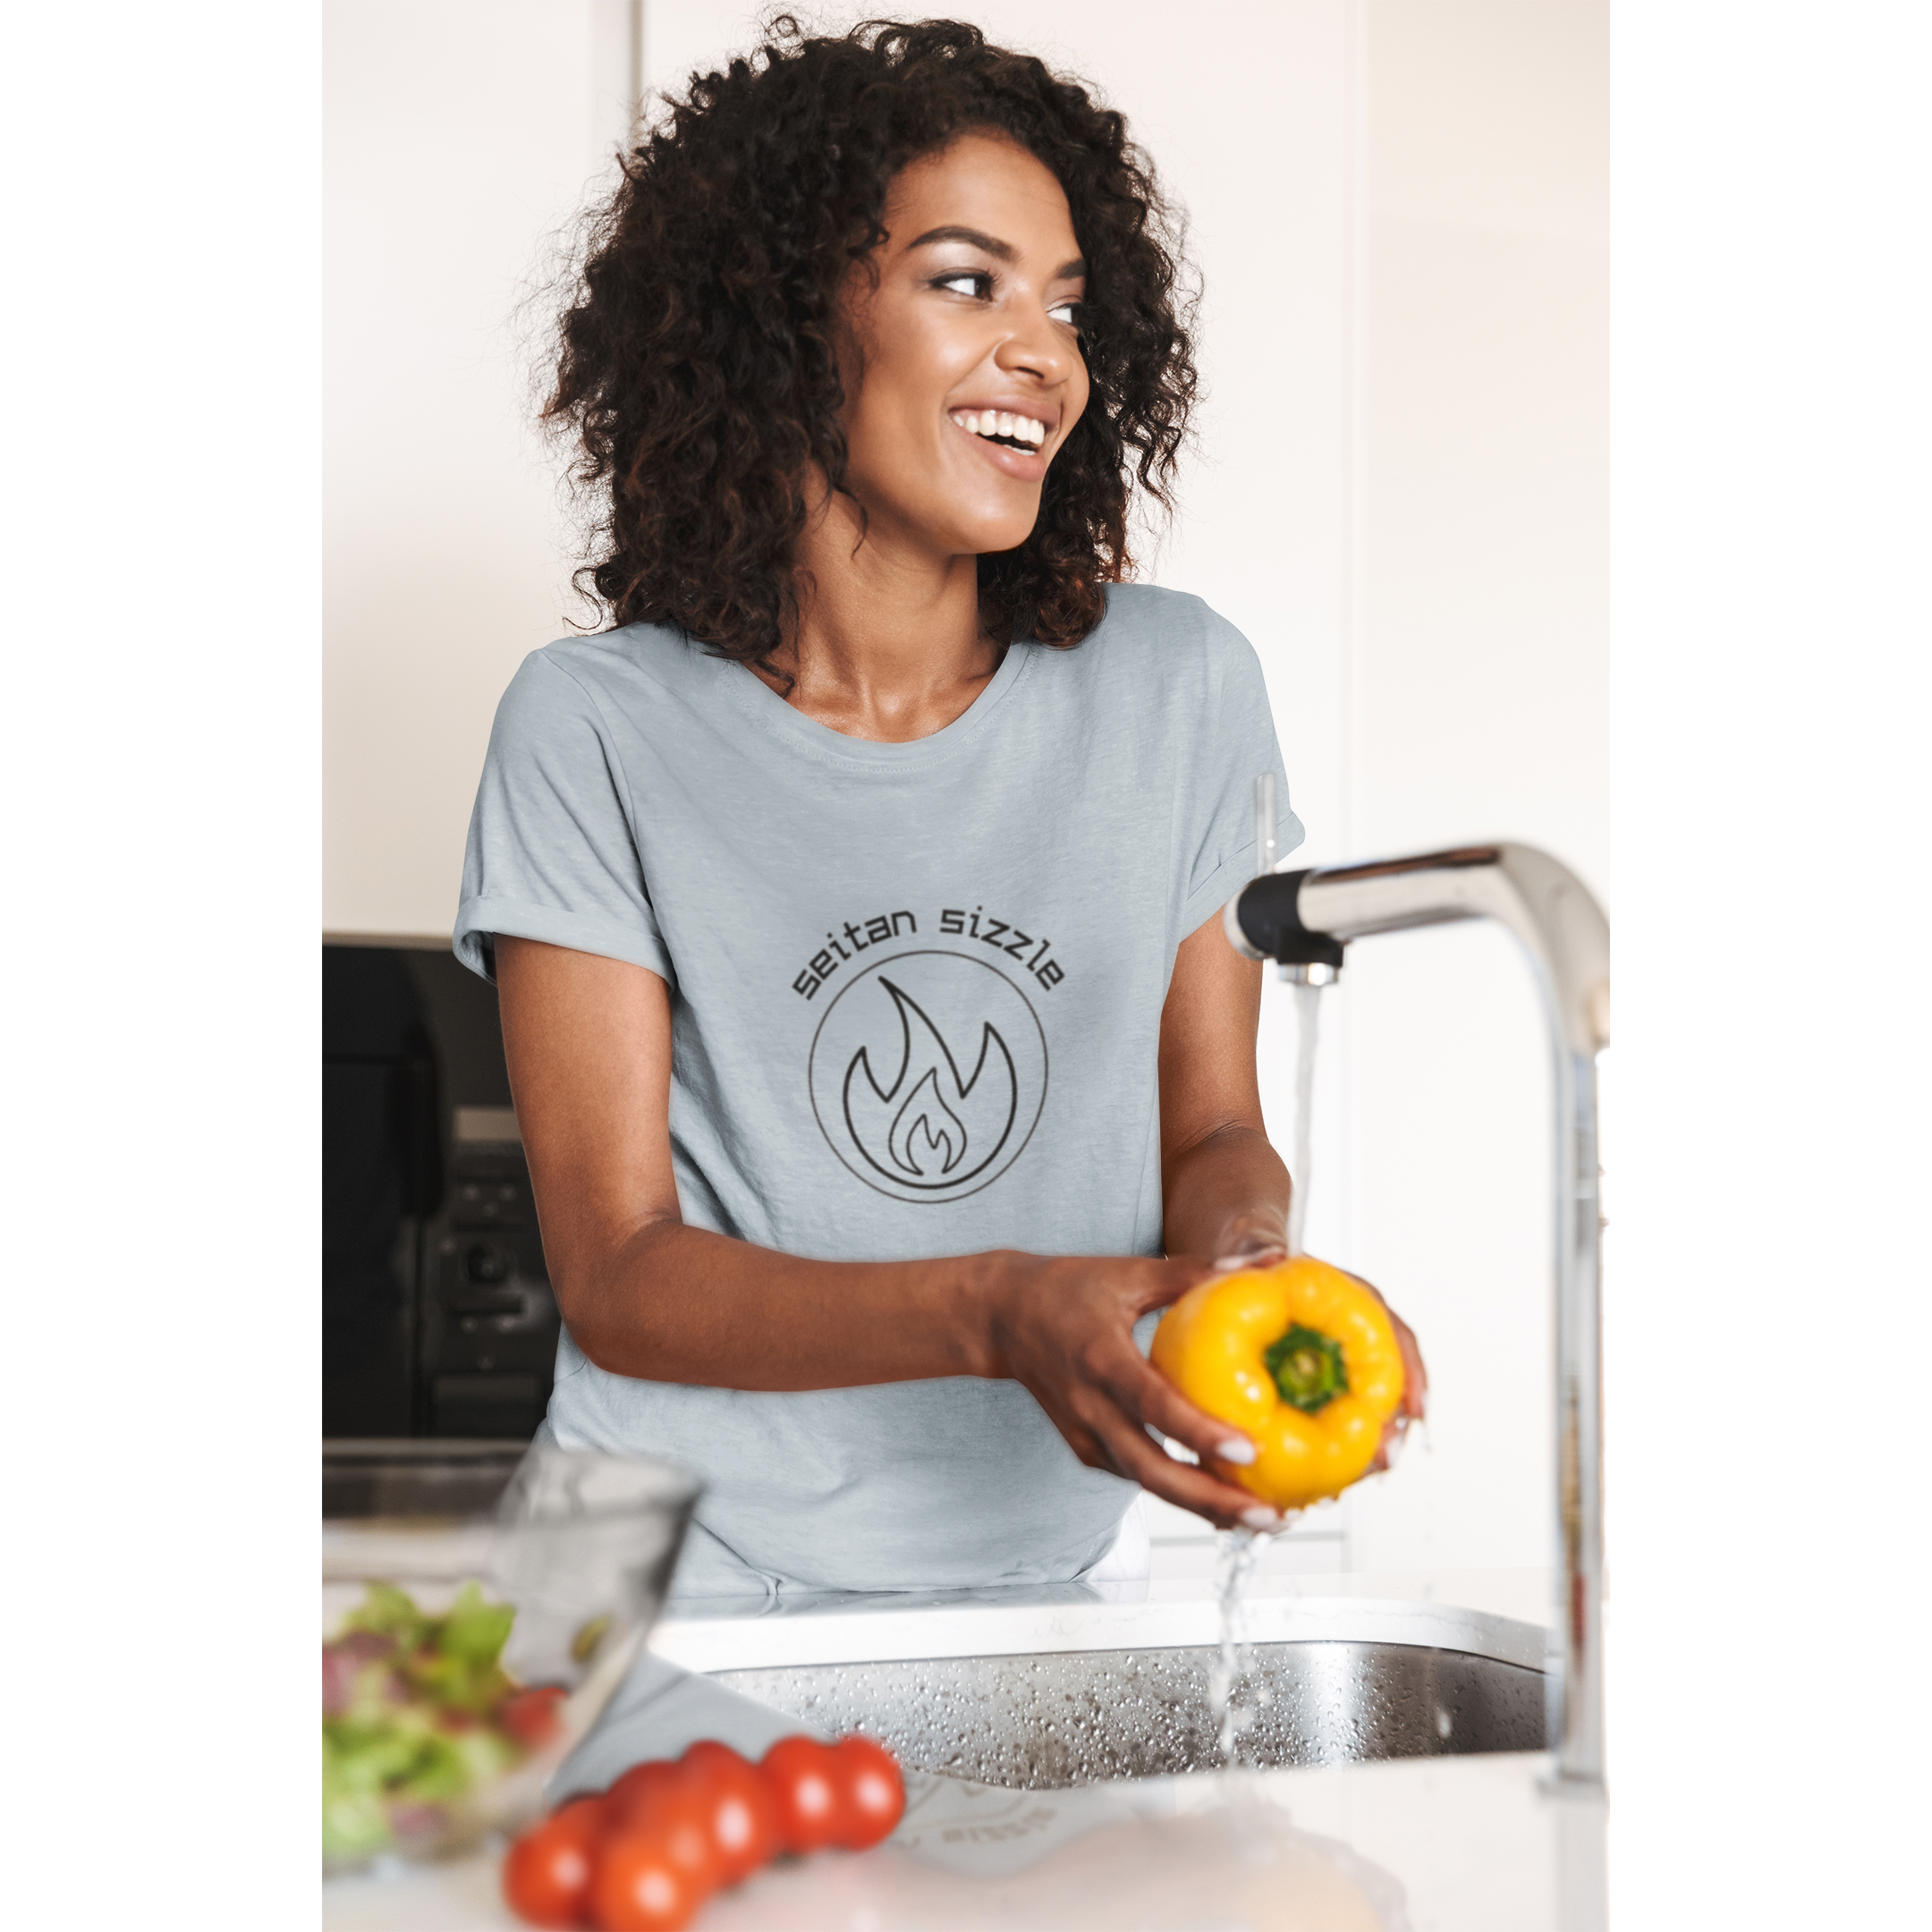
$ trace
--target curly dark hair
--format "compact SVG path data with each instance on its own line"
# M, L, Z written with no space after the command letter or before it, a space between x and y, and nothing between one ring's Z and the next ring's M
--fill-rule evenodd
M590 557L575 580L620 625L640 620L674 624L717 654L766 667L792 634L801 603L794 550L810 512L811 463L843 491L847 466L836 336L840 292L850 269L887 238L881 219L890 182L909 162L972 130L1002 132L1033 153L1061 182L1089 273L1081 329L1090 401L1046 475L1037 525L1021 547L978 560L982 617L992 636L1074 644L1102 617L1106 585L1131 570L1126 513L1134 483L1166 513L1197 382L1189 331L1193 292L1181 275L1178 229L1121 116L1033 57L990 46L978 28L952 21L864 22L841 37L813 36L784 13L768 21L756 52L700 75L627 156L614 199L594 213L561 327L561 355L543 420L576 441L572 476L595 506Z

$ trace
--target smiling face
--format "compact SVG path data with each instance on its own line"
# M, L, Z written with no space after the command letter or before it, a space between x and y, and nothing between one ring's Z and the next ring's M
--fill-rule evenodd
M858 267L847 285L846 320L864 364L843 412L850 454L846 484L868 512L869 538L950 557L1009 550L1025 542L1038 517L1043 479L1088 401L1089 380L1077 335L1085 275L1065 196L1055 176L1030 153L1002 137L971 133L907 165L892 183L883 219L889 236L871 258L877 286Z

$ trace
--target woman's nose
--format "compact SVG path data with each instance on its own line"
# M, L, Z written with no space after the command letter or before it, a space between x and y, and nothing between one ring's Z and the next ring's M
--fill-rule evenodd
M996 352L995 361L1004 374L1030 374L1045 382L1053 383L1063 380L1069 374L1074 352L1064 329L1053 322L1043 306L1026 313Z

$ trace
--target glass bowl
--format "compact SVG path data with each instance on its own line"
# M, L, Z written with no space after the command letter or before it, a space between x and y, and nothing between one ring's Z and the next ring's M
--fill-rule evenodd
M516 1832L541 1811L545 1783L593 1723L633 1662L662 1603L699 1484L671 1462L536 1445L397 1441L323 1445L324 1870L361 1868L379 1859L445 1857L495 1832Z

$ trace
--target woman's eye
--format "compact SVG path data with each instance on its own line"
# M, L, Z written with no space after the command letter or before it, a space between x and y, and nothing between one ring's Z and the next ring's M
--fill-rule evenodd
M1080 328L1085 304L1074 299L1054 304L1048 310L1050 318L1077 331Z
M932 285L936 288L953 291L983 299L990 293L992 278L987 273L974 271L960 271L936 278Z

